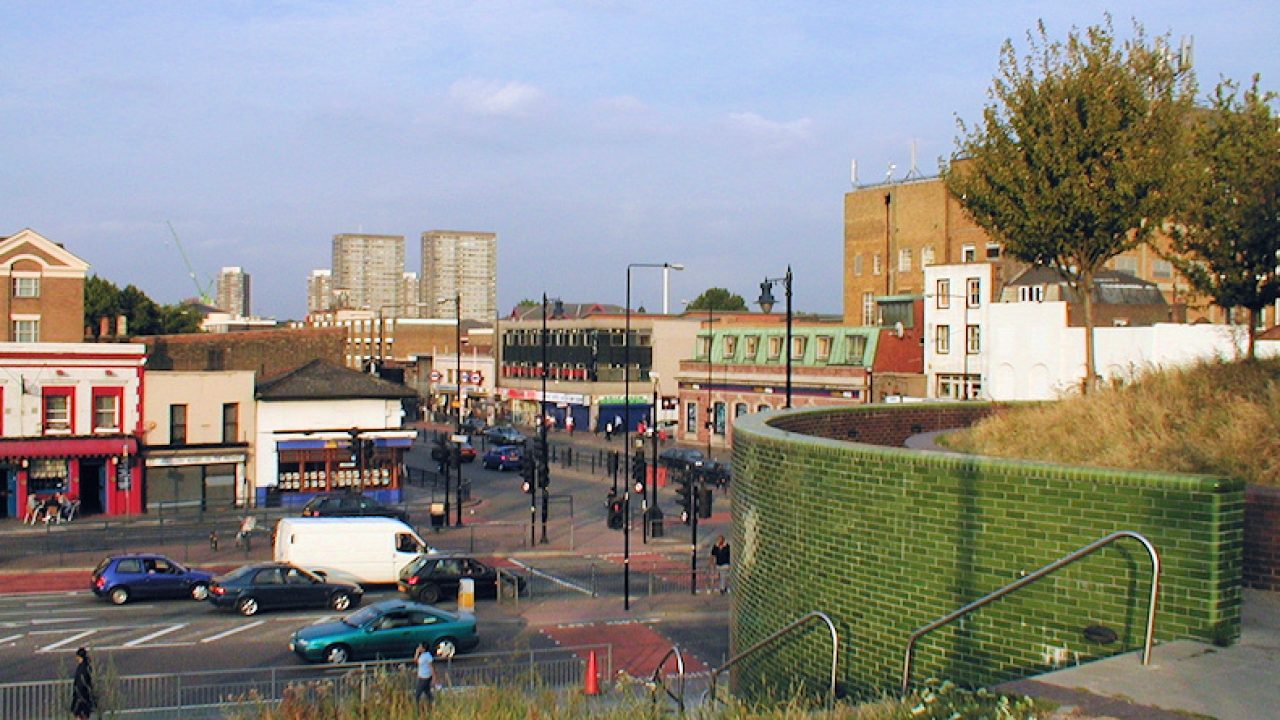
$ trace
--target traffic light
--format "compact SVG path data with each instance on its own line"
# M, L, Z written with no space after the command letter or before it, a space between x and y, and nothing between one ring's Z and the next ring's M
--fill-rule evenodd
M547 462L548 446L544 439L540 437L534 437L533 442L532 458L526 458L526 463L532 460L536 468L535 475L537 488L547 488L549 485L549 468Z
M677 487L676 486L677 503L681 510L681 521L685 524L689 524L692 515L693 483L690 473L686 472L681 472L676 479Z
M610 493L607 499L607 528L614 530L621 530L625 524L624 509L624 502L613 493Z
M635 493L640 494L645 493L647 469L644 457L642 452L637 451L633 457L632 461L631 474L633 482L633 489Z
M714 495L712 489L708 487L704 481L698 485L697 504L698 517L704 519L710 518L712 514L713 500Z
M520 467L520 474L522 478L522 490L526 493L532 493L536 483L536 470L537 466L534 460L527 456L522 459Z
M350 442L349 446L350 450L350 462L353 464L359 464L361 459L361 451L362 453L361 441L359 437L359 431L356 427L349 430Z
M447 437L442 434L437 434L430 453L430 457L437 463L443 463L449 458L449 452L448 448L449 444Z
M376 445L374 439L368 439L361 442L361 452L362 462L365 467L371 466L373 461Z

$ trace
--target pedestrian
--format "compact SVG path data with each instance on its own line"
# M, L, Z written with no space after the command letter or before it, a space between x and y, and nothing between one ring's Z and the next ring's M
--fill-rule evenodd
M79 647L75 653L77 665L74 673L70 711L77 720L87 720L95 710L95 697L93 687L91 664L87 651L84 647Z
M244 548L246 552L251 550L251 535L256 528L256 518L251 515L246 515L242 522L239 530L236 536L236 546Z
M24 522L34 525L38 521L40 513L40 509L42 505L38 497L34 492L27 495L27 512L24 518Z
M565 421L565 427L567 431L572 438L574 431L574 421L572 415L567 415Z
M424 695L429 708L433 703L433 664L434 658L429 649L423 644L419 644L414 656L417 667L416 675L417 681L415 695L415 704L421 701Z
M710 551L717 577L719 593L725 594L728 589L731 555L730 547L724 536L720 535Z
M605 426L605 436L607 442L611 442L614 429L614 425L612 421L608 421Z

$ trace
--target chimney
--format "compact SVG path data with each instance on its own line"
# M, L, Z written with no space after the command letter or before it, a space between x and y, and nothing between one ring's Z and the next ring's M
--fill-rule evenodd
M109 318L105 316L99 317L99 328L98 337L104 339L109 337Z
M125 315L118 315L116 319L116 334L120 337L127 337L127 319Z

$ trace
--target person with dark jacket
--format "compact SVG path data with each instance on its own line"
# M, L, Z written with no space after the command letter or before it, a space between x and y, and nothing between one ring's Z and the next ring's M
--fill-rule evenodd
M82 647L76 650L77 665L75 671L72 688L71 713L78 720L87 720L95 710L95 700L92 676L91 663L86 649Z

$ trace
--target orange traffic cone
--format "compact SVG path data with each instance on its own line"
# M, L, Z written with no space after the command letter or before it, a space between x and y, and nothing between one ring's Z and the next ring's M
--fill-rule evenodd
M584 694L589 696L598 695L600 692L598 676L598 664L596 650L591 650L589 654L586 669L584 684Z

